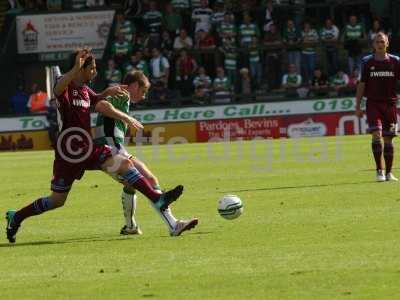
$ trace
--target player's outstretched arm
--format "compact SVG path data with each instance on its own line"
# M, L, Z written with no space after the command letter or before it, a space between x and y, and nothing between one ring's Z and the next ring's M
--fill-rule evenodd
M363 82L359 82L357 86L356 97L356 103L355 112L358 117L361 118L363 117L363 113L361 109L361 101L363 97L365 88L365 83Z
M107 97L110 96L112 97L118 95L122 95L125 93L127 93L126 90L129 87L126 85L116 85L118 86L109 87L104 90L99 94L97 96L102 99Z
M60 96L67 88L71 81L76 78L77 74L84 64L85 60L90 56L90 53L88 49L82 49L84 50L80 50L76 56L76 58L74 66L71 70L63 75L57 82L54 88L54 92L56 96Z
M128 125L130 128L135 129L142 129L144 128L142 124L138 121L130 116L118 110L109 102L105 100L100 100L95 106L95 110L105 116L114 119L120 120Z

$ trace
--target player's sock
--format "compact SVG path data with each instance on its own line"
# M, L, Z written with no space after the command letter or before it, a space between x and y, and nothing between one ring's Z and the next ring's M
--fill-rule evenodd
M156 184L153 186L154 190L159 191L161 194L162 192L162 190L160 185L158 184Z
M382 170L383 169L382 162L382 156L383 148L382 141L380 140L373 140L372 143L372 150L376 165L376 169L378 170Z
M152 205L155 211L157 212L168 227L169 231L171 232L176 226L177 219L172 215L172 212L170 208L168 207L167 209L163 210L161 210L152 203Z
M13 221L16 224L21 224L26 218L37 215L41 214L49 210L51 210L55 208L50 198L46 197L43 197L38 199L27 206L21 209L15 213Z
M385 164L386 174L391 173L393 161L394 153L394 148L392 143L385 143L384 146L384 156Z
M138 190L148 198L154 203L160 198L161 193L153 188L147 179L142 175L140 173L137 169L134 168L130 170L127 173L122 176L126 181L129 185Z
M135 213L137 204L135 192L132 192L130 189L124 188L121 197L123 209L125 220L126 226L130 228L135 227L136 229L137 225L135 218Z
M170 232L175 229L177 220L173 215L171 210L169 207L163 211L162 211L156 207L157 206L152 205L153 207L163 220L168 227L170 231ZM162 192L161 186L159 184L155 184L157 185L154 185L154 189L159 191Z

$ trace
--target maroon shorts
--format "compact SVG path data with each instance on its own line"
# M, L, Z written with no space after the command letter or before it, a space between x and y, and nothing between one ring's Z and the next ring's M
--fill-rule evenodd
M62 157L56 151L56 157L53 164L53 178L51 182L51 189L52 191L61 193L68 192L71 188L72 185L75 180L80 180L84 174L85 170L100 170L102 165L106 160L112 156L112 150L110 146L104 145L96 145L94 144L91 152L87 154L82 162L78 159L74 161L69 160L68 158Z
M383 136L397 136L397 110L396 103L384 102L380 102L367 100L366 107L366 112L369 132L378 131L376 130L382 131Z

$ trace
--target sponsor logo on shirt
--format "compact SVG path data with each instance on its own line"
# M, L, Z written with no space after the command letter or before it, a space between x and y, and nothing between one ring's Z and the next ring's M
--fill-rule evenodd
M395 75L393 71L370 71L370 77L374 78L375 77L395 77Z
M74 106L82 107L87 108L91 107L90 106L90 102L85 101L81 99L73 99L72 103L73 103Z

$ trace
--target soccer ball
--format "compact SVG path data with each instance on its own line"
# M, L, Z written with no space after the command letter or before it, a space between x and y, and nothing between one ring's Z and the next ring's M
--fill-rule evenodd
M230 220L234 219L238 217L242 214L243 210L243 207L241 199L238 196L234 195L225 195L219 200L218 205L218 211L221 216L226 219Z

